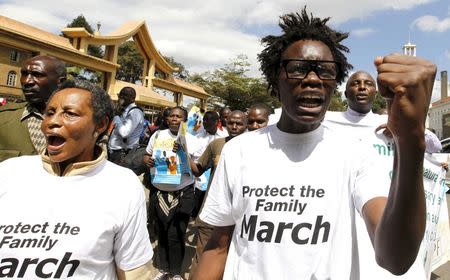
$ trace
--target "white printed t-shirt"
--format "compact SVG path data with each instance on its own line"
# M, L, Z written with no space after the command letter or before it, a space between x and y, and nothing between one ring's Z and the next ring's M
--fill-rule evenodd
M393 141L384 136L380 130L377 134L374 130L379 126L387 123L387 115L378 115L370 111L366 114L362 114L349 108L346 112L326 112L324 125L342 131L348 138L359 140L367 153L372 153L379 167L384 170L382 173L389 181L392 175L393 161L395 149ZM396 279L409 280L421 280L426 279L426 275L422 259L421 257L417 257L415 261L408 271L405 275L396 276L378 265L376 261L374 249L364 221L361 216L355 217L359 252L360 272L361 279L375 279L392 280Z
M40 156L23 156L18 158L13 158L0 163L0 278L13 279L66 279L107 280L116 279L116 266L125 271L140 267L152 259L153 252L146 227L146 212L143 188L139 180L132 171L114 164L104 159L99 162L91 169L83 174L61 177L50 174L45 170Z
M369 158L358 150L358 143L344 142L338 132L322 126L311 132L302 134L290 134L280 131L275 124L267 127L235 137L225 145L200 218L209 224L217 226L226 226L235 225L223 279L326 279L359 279L355 224L355 217L367 201L378 196L388 196L389 183L379 179L376 166L371 164Z

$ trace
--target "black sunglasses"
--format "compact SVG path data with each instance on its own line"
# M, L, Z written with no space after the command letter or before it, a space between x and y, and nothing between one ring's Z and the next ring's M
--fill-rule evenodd
M338 72L338 62L334 61L320 60L314 60L292 59L281 60L281 65L285 70L287 79L303 79L312 71L317 74L318 77L323 80L333 80L337 78Z

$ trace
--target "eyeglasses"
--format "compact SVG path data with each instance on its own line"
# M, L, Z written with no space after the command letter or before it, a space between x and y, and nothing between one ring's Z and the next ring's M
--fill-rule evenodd
M317 60L311 60L289 59L285 59L287 60L282 60L281 65L285 70L287 79L303 79L312 71L317 74L320 79L325 80L332 80L336 79L338 72L338 62L333 61Z

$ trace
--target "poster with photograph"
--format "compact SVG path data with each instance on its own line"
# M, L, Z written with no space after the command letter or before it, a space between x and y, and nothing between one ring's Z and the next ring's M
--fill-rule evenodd
M173 191L181 189L188 185L193 183L194 179L189 163L189 155L187 152L187 146L185 137L186 133L186 123L182 123L175 142L178 143L178 148L176 152L173 151L173 140L169 141L166 139L161 139L156 135L153 154L155 165L152 169L152 184L163 190L169 191Z

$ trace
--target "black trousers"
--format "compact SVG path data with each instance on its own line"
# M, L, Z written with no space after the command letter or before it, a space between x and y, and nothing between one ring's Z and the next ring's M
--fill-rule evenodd
M195 189L194 200L195 198L194 207L194 208L191 215L195 219L198 215L202 205L205 197L206 191L202 191L198 189Z
M192 185L182 190L182 195L179 196L179 203L177 207L173 209L169 216L164 215L159 208L158 197L157 198L158 192L153 193L151 201L156 211L157 228L159 264L160 269L168 272L173 275L180 274L185 253L185 236L191 213L194 206L194 188ZM160 191L164 196L167 192Z

